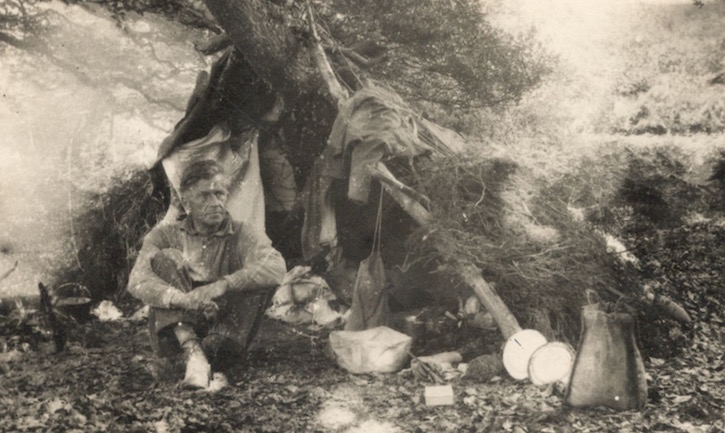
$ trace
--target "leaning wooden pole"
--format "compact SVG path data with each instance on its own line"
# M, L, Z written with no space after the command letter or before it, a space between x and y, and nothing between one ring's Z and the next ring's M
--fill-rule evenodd
M463 282L472 289L482 304L491 315L496 323L505 339L509 338L522 329L519 323L503 301L491 286L482 276L481 270L475 265L468 263L457 263L456 270Z
M481 303L491 315L506 340L521 329L518 321L491 285L483 278L481 270L474 264L460 261L453 264L455 271L464 283L471 288ZM432 219L431 213L418 202L394 186L398 181L381 161L371 169L371 176L379 181L384 189L403 209L412 219L422 226L428 225Z

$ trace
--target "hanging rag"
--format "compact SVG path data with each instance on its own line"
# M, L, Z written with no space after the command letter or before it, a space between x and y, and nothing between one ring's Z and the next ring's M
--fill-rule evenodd
M382 88L371 86L357 91L340 109L333 125L324 151L316 160L303 190L302 202L305 209L305 216L302 237L302 250L305 258L309 259L322 252L326 247L335 247L337 230L335 207L338 203L333 203L331 186L334 180L345 180L347 185L346 199L358 204L368 203L372 179L369 169L379 161L394 158L411 159L418 156L430 154L437 149L435 140L422 140L419 134L423 128L419 125L415 114L400 97Z
M381 248L382 210L383 189L381 188L371 255L360 263L353 291L353 299L348 320L345 326L345 331L354 331L365 330L381 326L386 326L389 322L390 314L384 264L380 254Z

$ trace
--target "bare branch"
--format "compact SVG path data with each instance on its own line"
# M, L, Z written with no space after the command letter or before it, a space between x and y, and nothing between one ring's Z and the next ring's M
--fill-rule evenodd
M18 261L16 260L13 267L7 271L3 273L0 277L0 281L1 281L7 278L12 272L16 270L18 265Z
M31 44L25 41L3 32L0 32L0 42L5 42L5 43L18 49L27 50L31 50Z
M320 38L317 32L314 18L314 14L311 5L308 0L307 5L307 9L310 31L312 35L314 43L312 50L313 58L326 85L333 103L339 107L349 96L346 90L342 87L337 79L322 47Z
M386 52L374 58L370 59L360 54L353 49L340 46L335 47L326 47L327 50L331 51L335 50L339 52L351 61L357 65L363 68L368 68L380 63L381 63L389 58Z
M198 41L194 43L194 46L197 51L205 55L211 55L223 50L232 45L232 41L226 33L221 33L221 34L212 36L208 40L204 41Z

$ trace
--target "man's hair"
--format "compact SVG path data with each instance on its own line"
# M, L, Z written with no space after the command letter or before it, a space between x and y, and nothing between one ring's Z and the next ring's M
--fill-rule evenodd
M196 183L202 180L208 180L219 174L225 175L224 167L218 162L214 160L202 160L200 161L195 161L186 168L181 178L180 185L180 191L183 192L187 190Z

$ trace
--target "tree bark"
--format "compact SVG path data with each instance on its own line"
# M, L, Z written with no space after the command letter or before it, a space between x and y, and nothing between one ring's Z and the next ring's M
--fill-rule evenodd
M283 149L294 168L295 181L300 190L304 184L315 160L324 147L337 111L335 96L331 95L329 82L325 82L319 69L320 59L314 59L315 42L307 27L299 23L293 28L291 19L286 16L287 10L267 0L203 0L220 25L229 36L238 52L243 55L258 77L267 82L285 100L285 109L278 123L284 140Z
M259 76L269 82L276 91L285 94L307 94L317 89L323 84L315 69L306 46L292 33L283 10L278 6L263 0L205 0L206 5L239 50L253 67Z

